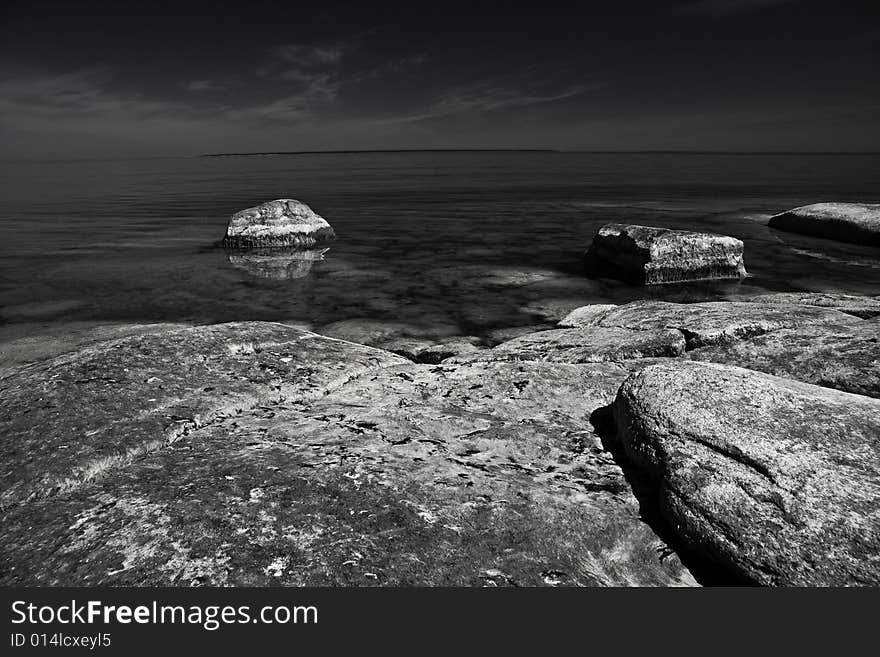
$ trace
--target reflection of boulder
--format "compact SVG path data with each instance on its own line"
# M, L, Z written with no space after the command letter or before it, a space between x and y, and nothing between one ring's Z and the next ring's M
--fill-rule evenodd
M237 251L227 251L227 256L230 263L237 268L244 270L254 276L279 280L297 279L307 276L311 269L314 261L323 259L323 254L330 249L301 250L290 248L268 248Z
M294 199L279 199L240 211L230 218L222 245L229 248L249 248L288 247L309 248L318 243L333 239L335 234L331 226L307 205Z

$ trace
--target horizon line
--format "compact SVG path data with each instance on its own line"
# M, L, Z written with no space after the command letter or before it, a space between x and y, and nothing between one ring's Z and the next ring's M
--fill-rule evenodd
M880 150L850 151L836 151L806 150L802 151L786 150L773 151L677 149L641 149L631 150L534 148L406 148L402 149L345 149L333 150L265 151L171 155L107 156L69 156L0 158L0 163L36 163L59 162L147 160L170 159L189 159L231 157L318 155L422 153L502 153L507 152L569 154L606 154L611 155L644 154L715 155L816 155L849 156L880 155Z
M444 152L459 153L480 152L526 152L566 154L570 153L599 154L672 154L747 155L879 155L880 150L852 151L806 150L802 151L794 150L754 150L659 149L630 149L624 150L602 149L524 148L411 148L389 149L338 149L314 150L233 152L223 153L205 153L194 156L179 156L183 157L232 157L343 154L376 153L421 153Z

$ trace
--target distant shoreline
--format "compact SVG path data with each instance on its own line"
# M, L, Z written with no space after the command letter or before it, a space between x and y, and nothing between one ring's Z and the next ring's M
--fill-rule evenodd
M406 153L425 153L442 152L459 153L484 152L488 153L501 152L528 152L551 153L564 152L557 149L499 148L488 149L472 148L455 149L451 148L440 148L436 149L373 149L359 150L355 149L339 150L314 150L292 151L266 152L220 153L201 154L197 157L237 157L260 156L298 155L333 154L365 154L372 153L383 154Z
M877 157L880 151L717 151L695 150L610 150L530 149L506 148L504 149L410 149L322 150L260 152L187 154L181 155L116 156L22 158L0 158L0 163L5 165L83 162L104 162L197 159L205 158L325 155L451 153L530 153L563 155L589 154L602 155L680 155L703 156L828 156Z
M716 151L694 150L577 150L542 148L435 148L425 148L423 149L374 149L312 150L265 152L209 153L195 155L199 158L282 156L309 155L380 154L431 153L542 153L565 154L607 154L611 155L634 154L718 155L788 155L811 156L821 155L840 156L854 156L879 155L880 151Z

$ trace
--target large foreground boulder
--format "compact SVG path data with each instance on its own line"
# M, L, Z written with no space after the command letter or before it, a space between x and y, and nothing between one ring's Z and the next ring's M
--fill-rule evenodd
M842 203L818 203L795 208L771 217L768 226L783 231L866 245L880 246L880 204Z
M330 224L307 205L295 199L277 199L236 213L230 218L222 244L228 248L255 248L286 247L309 248L332 239L336 236Z
M418 365L382 351L275 324L245 323L179 330L111 341L0 378L3 506L0 510L0 585L476 585L693 585L693 576L641 518L639 501L589 419L594 410L609 405L627 371L616 364L476 363L453 366Z
M625 224L607 224L598 231L586 255L587 269L595 274L648 285L655 284L712 279L740 279L747 275L743 260L743 242L728 236Z
M769 585L880 585L880 400L791 381L730 366L679 361L642 368L623 383L613 406L617 440L634 466L652 476L659 493L660 510L675 533L692 548L750 583Z

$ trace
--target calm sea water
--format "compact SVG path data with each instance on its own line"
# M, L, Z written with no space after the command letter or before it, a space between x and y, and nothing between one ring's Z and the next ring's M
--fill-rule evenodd
M797 205L826 200L880 202L880 158L876 155L768 155L509 153L438 153L434 152L131 160L4 164L0 206L0 319L4 337L35 332L70 322L182 321L204 323L250 319L293 321L319 328L337 320L364 318L408 324L426 333L486 336L500 328L542 324L568 308L592 302L621 302L648 297L682 300L712 299L771 290L801 290L880 294L880 254L877 249L779 233L765 226L770 215ZM749 277L746 281L644 288L584 275L581 256L599 225L614 221L718 232L744 239ZM340 237L320 259L268 261L230 257L214 244L222 237L228 214L282 196L306 201L332 224Z

